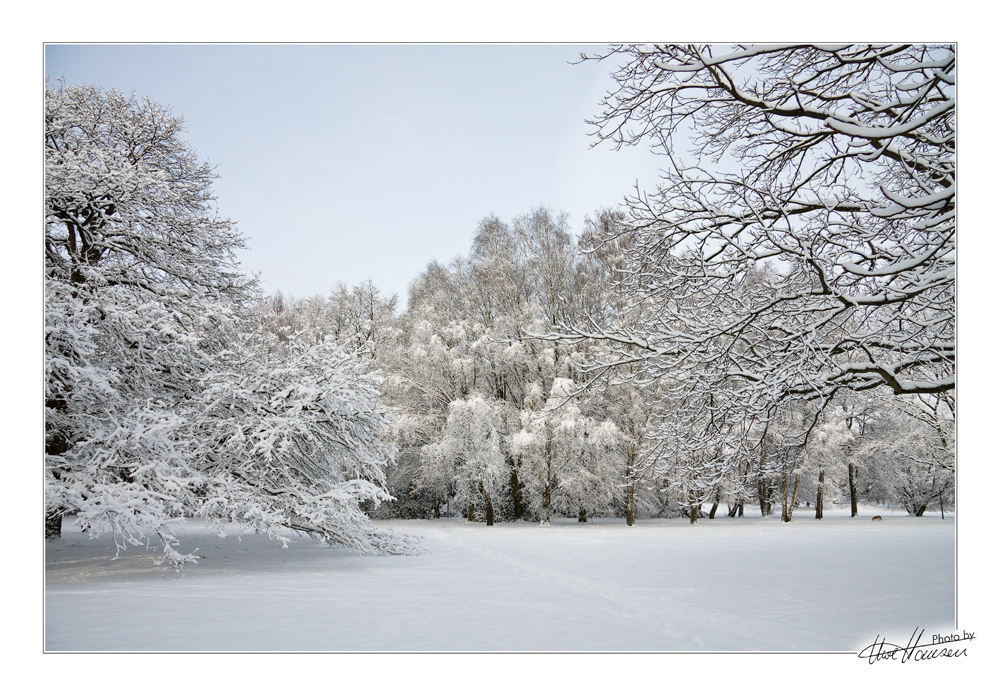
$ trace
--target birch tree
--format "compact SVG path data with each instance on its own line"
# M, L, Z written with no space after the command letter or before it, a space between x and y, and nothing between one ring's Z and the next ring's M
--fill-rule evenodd
M496 519L495 504L509 477L504 454L510 448L504 443L503 405L476 394L465 400L451 401L447 420L439 446L442 455L453 463L455 469L458 499L468 507L468 521L473 521L476 504L482 502L487 527L494 525Z

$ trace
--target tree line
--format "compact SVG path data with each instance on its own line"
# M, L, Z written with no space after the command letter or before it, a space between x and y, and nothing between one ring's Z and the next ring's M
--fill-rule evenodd
M781 413L757 428L757 447L737 463L699 450L690 423L721 407L723 394L705 393L700 406L672 398L666 379L644 377L639 366L606 362L609 341L558 336L558 328L632 312L615 281L619 262L611 253L586 253L597 238L624 220L622 211L603 210L587 218L583 234L574 239L565 217L540 208L506 223L492 216L481 221L469 254L446 264L434 262L412 283L406 308L368 282L351 288L341 285L329 295L297 300L274 296L265 312L283 333L349 342L378 378L393 424L386 436L398 451L386 474L394 500L370 512L377 517L437 517L450 514L488 523L525 519L547 523L554 516L619 516L631 525L637 517L705 517L771 514L776 505L787 520L796 506L809 506L809 514L822 518L824 503L840 498L856 512L860 500L898 505L919 516L932 505L942 510L954 503L954 402L946 395L895 396L888 389L869 394L850 391L821 405L806 399L785 400Z

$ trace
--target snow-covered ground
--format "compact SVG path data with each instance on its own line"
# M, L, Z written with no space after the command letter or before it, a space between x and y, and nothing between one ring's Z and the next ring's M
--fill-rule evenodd
M931 631L955 628L954 519L869 510L854 520L843 510L831 510L824 521L813 520L811 509L798 509L792 524L782 524L778 517L704 520L693 526L682 520L645 520L628 529L621 520L600 520L584 524L564 518L547 527L523 522L488 527L455 519L378 523L422 538L426 553L415 557L362 556L300 538L285 549L264 536L231 534L220 540L201 521L185 521L176 528L187 552L196 547L205 558L180 574L152 565L152 552L132 549L117 559L110 539L93 540L74 531L46 544L45 648L51 651L857 651L880 635L909 635L915 626ZM874 511L884 516L882 524L869 520Z

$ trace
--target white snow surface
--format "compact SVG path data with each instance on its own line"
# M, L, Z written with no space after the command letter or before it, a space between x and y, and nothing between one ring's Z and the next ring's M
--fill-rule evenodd
M525 522L486 525L451 519L377 522L381 526L422 537L425 553L411 557L361 556L350 550L329 548L303 537L285 548L267 537L233 530L221 539L201 520L179 521L175 527L185 552L197 548L203 560L179 573L153 565L154 551L132 548L115 559L114 543L64 528L63 538L46 542L45 651L322 652L789 651L856 652L879 636L909 636L916 626L931 632L955 628L955 518L931 514L916 519L901 512L867 509L854 520L845 509L828 510L825 520L815 521L812 509L798 508L791 523L758 517L704 519L693 525L682 519L639 520L629 529L621 519L601 519L582 524L573 519L556 519L549 527Z

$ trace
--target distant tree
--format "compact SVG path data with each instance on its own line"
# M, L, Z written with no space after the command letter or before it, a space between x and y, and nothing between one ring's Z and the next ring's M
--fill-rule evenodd
M816 519L822 519L824 515L824 508L829 492L835 494L846 473L846 465L850 458L849 447L854 439L854 435L847 424L849 416L844 410L839 408L834 410L828 410L817 427L812 430L809 440L804 450L805 468L810 479L814 479L816 493L814 505ZM828 474L834 478L828 480Z
M330 319L334 322L334 336L338 341L351 340L354 349L358 355L375 364L383 348L394 339L397 331L397 321L395 314L398 299L396 295L385 295L369 280L348 288L344 283L338 283L329 296Z
M908 399L901 410L898 401L888 404L875 405L865 425L863 436L859 437L852 451L860 481L859 487L866 498L903 506L910 515L920 517L936 502L944 515L944 508L954 502L955 472L954 415L946 400L935 396Z
M508 478L505 453L509 449L504 442L504 429L501 424L503 405L476 394L465 400L455 400L449 406L448 418L439 445L440 457L451 462L455 471L458 499L468 507L468 520L473 521L476 503L482 502L486 525L493 526L496 520L495 503Z
M573 397L575 386L567 378L554 378L549 396L544 395L539 384L534 385L521 416L522 429L513 436L512 451L520 466L521 475L529 505L536 511L542 525L550 524L553 514L576 515L581 522L586 522L588 513L599 514L609 509L622 477L622 434L612 422L599 420L584 413L578 400Z
M447 486L442 474L451 470L460 479L464 470L453 467L455 460L444 457L441 448L459 402L466 404L475 396L489 405L503 461L500 467L506 473L504 484L490 493L496 519L525 516L524 485L521 468L511 449L512 437L520 428L519 416L532 385L548 391L556 377L568 377L574 368L570 359L574 350L528 338L528 331L545 332L555 317L569 317L588 295L579 291L589 280L577 268L581 259L566 226L566 216L555 216L540 208L507 224L492 216L479 222L470 254L445 265L434 262L410 287L410 302L401 324L399 359L388 369L400 425L408 446L420 446L419 472L414 481L436 498L453 491L462 501L467 494L478 492L478 486L470 489L457 479ZM485 506L485 498L479 493L473 505Z

